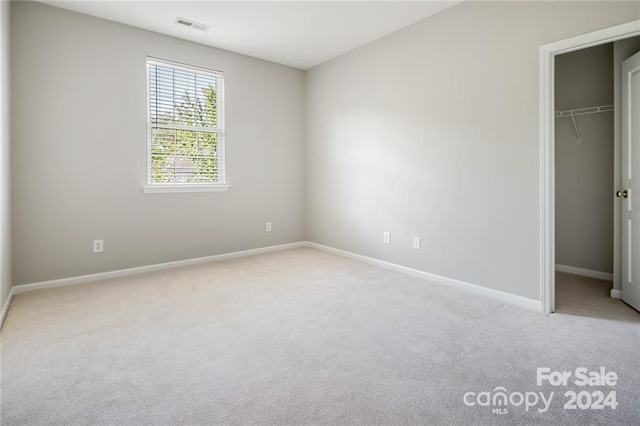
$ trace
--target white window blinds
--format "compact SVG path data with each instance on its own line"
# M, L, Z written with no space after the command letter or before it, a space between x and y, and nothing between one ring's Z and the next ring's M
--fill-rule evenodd
M224 184L224 82L222 73L161 60L148 58L147 63L148 91L148 183L152 185L211 184Z

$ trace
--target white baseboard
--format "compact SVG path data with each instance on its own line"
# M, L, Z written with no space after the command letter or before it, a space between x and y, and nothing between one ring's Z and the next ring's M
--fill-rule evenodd
M0 313L0 332L1 330L3 325L9 309L13 296L13 288L11 288L9 292L8 297L3 306L2 305L2 310Z
M472 293L484 296L507 303L537 311L542 311L542 306L540 301L492 289L478 285L465 282L422 271L388 262L342 250L307 241L307 246L365 262L370 264L402 273L436 283L468 291Z
M354 259L440 284L461 289L508 303L534 310L541 311L541 305L539 301L441 276L349 252L310 242L298 242L247 250L198 258L164 263L94 274L13 286L8 298L4 305L0 314L0 330L3 323L14 295L37 290L73 285L140 274L178 267L242 257L302 247L311 247Z
M615 289L611 289L610 296L612 298L618 299L622 299L622 294L621 290Z
M122 277L178 267L242 257L271 252L307 246L305 242L292 243L265 247L241 251L197 258L183 260L113 271L60 279L27 284L17 285L12 288L13 294L20 294L26 292L38 290L86 283L95 281Z
M590 270L571 266L563 265L555 264L555 271L560 272L587 277L608 281L613 281L613 274L604 272Z

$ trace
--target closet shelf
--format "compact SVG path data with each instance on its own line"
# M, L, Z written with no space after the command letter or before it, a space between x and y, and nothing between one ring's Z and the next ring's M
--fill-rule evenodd
M607 112L614 112L614 105L601 105L603 106L598 106L576 109L561 111L556 110L556 118L571 117L573 125L577 140L577 143L582 143L581 137L578 128L575 118L576 116L593 114Z
M561 111L556 110L556 118L569 117L599 113L606 112L614 112L614 105L604 105L602 106L597 106L584 108Z

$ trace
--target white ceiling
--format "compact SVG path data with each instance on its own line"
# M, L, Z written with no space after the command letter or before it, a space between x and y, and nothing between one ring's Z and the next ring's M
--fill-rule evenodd
M437 1L290 1L282 2L260 1L256 2L234 1L99 1L95 0L69 1L44 0L43 3L101 18L243 54L303 69L307 69L418 21L454 5L460 1L441 2ZM207 31L201 31L174 23L177 17L184 18L211 26Z

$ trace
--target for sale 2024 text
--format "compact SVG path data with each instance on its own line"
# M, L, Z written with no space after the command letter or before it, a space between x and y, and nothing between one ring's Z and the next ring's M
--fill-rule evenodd
M605 367L600 367L600 370L591 371L585 367L579 367L572 371L553 371L549 368L545 367L538 367L536 377L537 385L542 386L546 383L552 386L560 386L564 387L568 386L571 380L573 385L580 387L601 387L612 388L616 386L618 381L618 375L613 371L607 371ZM564 393L565 400L564 409L572 410L575 409L606 409L604 408L616 409L618 405L616 391L611 389L606 393L601 390L587 391L589 390L582 390L577 392L573 390L569 390Z

